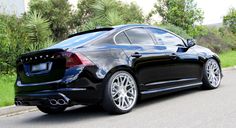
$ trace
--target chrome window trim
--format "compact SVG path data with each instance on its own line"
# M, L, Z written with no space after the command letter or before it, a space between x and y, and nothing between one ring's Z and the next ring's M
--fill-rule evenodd
M126 43L128 44L118 44L116 41L116 36L121 33L124 32L126 35L125 31L130 29L137 28L141 28L145 29L150 28L159 29L167 32L177 37L178 38L179 38L184 42L182 43L186 46L184 47L188 46L186 44L186 40L180 36L176 34L175 33L170 31L166 29L153 26L135 26L133 27L129 27L119 31L119 32L116 33L113 37L113 43L114 41L115 45L138 45L136 44L132 44L132 42L129 43L131 44ZM154 45L161 45L157 43L155 39L153 39L152 34L152 33L148 31L149 36L150 35L154 42ZM146 46L142 44L141 44L141 46ZM145 44L149 46L151 45Z
M169 33L173 35L182 40L182 41L186 48L186 40L180 36L176 34L175 33L163 28L156 27L152 26L149 27L146 27L146 29L150 28L157 29L168 32ZM154 34L151 32L150 32L150 33ZM166 46L167 46L167 45L166 44Z

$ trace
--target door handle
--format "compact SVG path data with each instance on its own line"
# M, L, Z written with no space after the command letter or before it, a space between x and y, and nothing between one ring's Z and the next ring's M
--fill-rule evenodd
M136 52L130 56L138 58L142 56L143 55L137 52Z

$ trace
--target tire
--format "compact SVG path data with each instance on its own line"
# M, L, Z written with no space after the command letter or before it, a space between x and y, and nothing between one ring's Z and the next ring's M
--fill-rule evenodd
M205 89L215 89L219 87L221 82L222 75L219 63L214 59L210 59L204 64L203 73L203 81L202 79L203 85L201 86Z
M67 108L64 106L37 106L37 107L41 112L49 114L56 114L64 112L64 110Z
M125 71L118 71L113 74L105 81L106 85L104 92L103 104L102 102L102 104L104 109L111 114L122 114L127 113L132 110L135 105L137 101L138 93L137 85L135 80L133 76L129 73Z

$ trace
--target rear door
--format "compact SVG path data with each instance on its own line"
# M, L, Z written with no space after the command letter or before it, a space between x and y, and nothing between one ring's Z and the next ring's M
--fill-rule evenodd
M167 46L161 45L159 46L155 45L155 41L149 33L143 28L131 28L118 34L115 39L117 44L124 50L127 55L129 59L130 64L133 68L141 86L140 90L146 90L154 88L157 86L153 84L152 86L145 86L154 83L158 81L169 80L170 78L167 71L165 71L169 69L169 64L172 60L171 51L170 51L165 47Z

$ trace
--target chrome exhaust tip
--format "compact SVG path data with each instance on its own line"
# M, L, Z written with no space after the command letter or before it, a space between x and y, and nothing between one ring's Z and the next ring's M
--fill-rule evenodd
M23 103L20 101L15 101L15 105L18 106L22 105Z
M61 95L63 99L68 105L70 101L70 99L68 97L61 93L59 93L60 97Z
M56 100L54 99L50 99L49 102L52 106L53 104L53 106L58 104Z
M69 104L63 99L58 99L57 102L59 105L64 105Z

